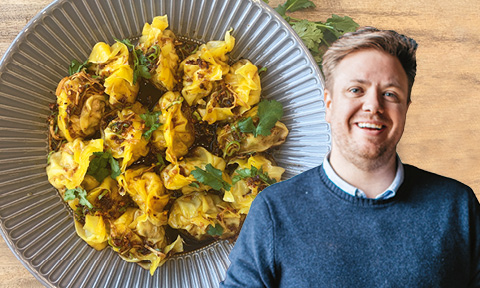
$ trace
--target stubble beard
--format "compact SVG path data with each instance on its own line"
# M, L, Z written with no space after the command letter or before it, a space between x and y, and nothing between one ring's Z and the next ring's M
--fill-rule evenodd
M337 148L343 157L359 169L365 171L374 171L388 164L391 158L394 157L396 149L396 145L390 145L387 143L372 144L373 147L361 147L354 141L350 141L343 136L333 134L333 139L337 144Z

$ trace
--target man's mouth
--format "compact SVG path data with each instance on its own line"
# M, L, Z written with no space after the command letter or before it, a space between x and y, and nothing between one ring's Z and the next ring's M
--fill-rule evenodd
M385 127L386 126L384 126L380 124L370 123L360 122L356 125L360 128L365 129L380 130Z

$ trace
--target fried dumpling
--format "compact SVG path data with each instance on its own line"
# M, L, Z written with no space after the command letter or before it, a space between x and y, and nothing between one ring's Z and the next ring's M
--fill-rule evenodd
M56 188L60 190L63 189L76 189L82 182L86 173L90 163L90 159L94 152L103 152L103 139L97 139L83 142L79 137L71 142L65 143L58 151L51 154L49 159L49 163L46 169L49 182Z
M147 155L149 151L148 141L142 136L145 124L140 116L141 112L146 110L140 108L134 108L139 106L135 105L130 109L124 109L118 112L117 117L108 124L104 131L105 143L107 150L109 150L114 158L118 159L122 159L121 164L121 170L125 171L127 166L128 166L140 158Z
M142 35L137 46L148 58L152 55L156 58L155 68L151 72L151 77L150 82L159 89L165 89L169 91L173 90L178 82L176 78L176 73L179 63L179 58L176 52L175 45L175 40L176 38L172 31L168 30L164 30L168 27L168 19L166 15L164 16L158 16L153 18L152 24L146 23L143 28Z
M196 53L189 56L184 60L181 63L179 67L180 71L183 72L183 86L182 93L189 106L196 104L201 99L209 95L213 87L213 81L221 80L223 76L229 72L228 58L227 53L233 49L235 41L234 37L227 31L225 35L225 41L210 41L205 44L201 45Z
M65 78L61 80L56 90L58 110L57 122L60 133L67 141L72 141L76 138L84 138L94 135L99 128L100 120L104 114L107 101L103 86L98 79L94 79L88 74L82 71Z

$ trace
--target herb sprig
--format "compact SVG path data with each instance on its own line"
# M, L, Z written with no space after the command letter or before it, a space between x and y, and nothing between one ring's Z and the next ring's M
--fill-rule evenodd
M334 14L324 22L320 21L310 21L306 19L299 19L292 17L287 14L293 12L304 9L315 7L315 4L309 0L288 0L283 4L278 5L275 9L292 27L302 40L309 50L319 66L321 67L322 59L323 54L330 45L342 35L346 33L355 31L359 26L351 17L347 16L341 17Z
M204 170L197 166L195 166L195 170L191 171L191 173L197 181L203 184L207 185L211 187L215 190L220 191L222 188L227 191L231 189L231 185L225 181L222 177L222 171L213 167L210 163L205 166L205 170Z
M93 206L88 200L86 197L87 196L87 192L83 189L79 187L72 189L67 189L64 195L64 201L73 200L76 198L80 199L79 200L79 204L82 205L86 206L91 209L93 208Z
M110 152L94 152L93 155L95 156L90 162L87 172L88 175L92 175L98 182L102 182L106 177L110 175L114 180L121 174L121 170L118 161L114 158Z
M252 178L257 177L263 182L268 185L269 185L273 184L277 182L276 179L270 178L267 172L264 172L262 167L259 169L251 164L251 168L241 168L236 170L237 175L233 176L232 181L232 185L234 185L239 181L248 178Z
M259 135L267 136L271 134L271 129L275 126L276 122L282 118L283 114L283 107L281 103L275 100L262 100L258 105L258 109L257 113L259 120L256 127L251 116L238 122L238 127L241 132L248 133L253 133L254 137L256 137Z
M156 130L163 125L163 124L159 122L159 116L163 113L160 111L156 111L154 112L148 112L140 115L141 119L145 121L145 128L147 128L142 134L144 138L148 141L151 137L154 131Z
M134 72L133 79L133 85L137 82L140 77L146 79L151 79L150 69L156 62L159 56L160 50L158 45L151 46L145 55L141 49L136 49L134 45L129 41L131 40L125 39L121 40L113 38L118 42L126 45L128 49L131 53L133 57L133 68Z

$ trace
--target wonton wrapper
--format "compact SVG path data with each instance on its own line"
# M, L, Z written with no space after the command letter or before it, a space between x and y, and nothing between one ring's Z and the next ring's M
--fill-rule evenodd
M223 200L227 202L231 202L231 206L236 209L237 209L240 214L248 214L252 202L256 195L268 185L260 179L247 178L239 181L228 191L225 192ZM278 182L280 182L282 174L284 173L285 169L281 167L272 165L271 161L270 161L260 154L255 154L257 155L251 156L247 159L235 159L228 164L237 163L238 166L231 176L233 178L237 173L235 172L239 169L251 169L252 166L257 168L259 171L261 168L264 174L268 174L269 178L274 179Z
M129 52L127 47L125 44L117 42L110 47L107 43L99 42L94 47L89 57L88 62L92 63L92 67L89 67L89 71L93 71L95 74L105 78L105 93L109 95L109 103L114 106L121 107L135 102L139 89L139 82L133 83L134 72L129 63Z
M227 74L229 70L228 59L227 53L233 49L235 42L234 37L227 31L225 35L225 41L210 41L200 46L195 54L189 56L180 63L179 70L184 72L182 93L189 106L196 104L201 99L209 95L213 87L212 81L216 81L221 80L223 76Z
M108 242L107 243L108 238L106 226L102 216L93 215L87 214L85 217L85 224L83 225L76 220L75 221L75 227L76 231L80 238L81 238L91 246L97 250L102 250L107 246Z
M214 86L212 94L210 95L205 109L199 109L200 115L202 115L202 120L207 121L210 125L217 121L226 120L233 118L233 116L239 116L259 102L261 93L261 85L257 67L247 60L243 59L232 65L229 73L225 77L224 83Z
M121 175L117 179L120 187L129 194L133 200L145 214L148 219L152 224L158 226L167 224L167 213L164 209L168 202L170 197L166 192L163 184L159 176L154 172L149 172L147 166L134 169L128 169Z
M190 147L194 142L195 138L195 134L193 126L184 115L182 111L182 105L183 99L179 92L171 92L169 91L162 96L154 109L154 110L162 112L162 120L163 124L160 129L163 130L163 136L164 144L166 147L166 160L170 162L175 163L177 159L187 154ZM161 140L158 135L154 135L157 147ZM158 129L154 134L158 133Z
M134 262L149 270L151 275L153 275L158 266L162 265L166 260L169 255L183 251L183 241L180 236L172 243L168 245L165 236L164 226L156 226L150 223L148 219L141 210L134 208L129 208L124 214L113 222L110 227L110 236L109 241L114 251L118 252L121 258L128 262Z
M217 129L217 140L219 144L219 148L224 152L224 155L241 155L256 152L263 152L273 147L279 146L285 142L289 132L286 126L282 122L277 121L274 127L271 128L271 134L267 136L259 135L256 137L251 133L243 133L237 130L232 129L232 126L237 126L236 124L226 125ZM254 119L258 119L257 113L258 109L257 105L244 114L244 118L251 117Z
M122 159L121 164L121 170L125 171L128 166L140 158L147 155L149 151L148 142L143 136L144 122L139 115L144 113L144 109L139 107L140 103L137 102L131 109L124 109L118 112L117 117L109 123L106 129L104 130L105 144L110 152L111 151L113 157L117 159Z
M219 224L225 229L220 238L226 238L230 237L237 232L240 227L241 217L229 208L229 204L221 200L218 195L209 194L205 192L194 192L196 193L182 196L175 201L170 211L170 215L167 223L174 229L184 229L192 236L199 240L208 237L207 230L210 225L214 227Z
M192 189L192 187L187 187L192 183L197 181L191 173L197 167L204 170L206 165L210 164L215 168L224 171L226 165L225 160L212 154L203 147L198 147L192 152L192 156L179 161L175 163L170 164L162 170L161 175L165 187L170 190L177 190L182 189L182 193L188 193L193 191L191 190L209 190L208 186L201 184L199 185L200 187L196 189Z
M141 50L146 55L155 51L154 46L158 46L159 53L155 69L151 73L151 77L150 82L159 89L167 89L168 91L172 91L178 82L175 77L175 75L179 62L179 58L175 49L175 40L176 38L172 31L168 30L164 30L168 27L168 19L166 15L154 17L151 26L149 23L145 23L137 48Z
M100 82L84 72L80 72L68 77L63 78L58 85L56 91L58 110L57 124L61 134L66 140L70 142L77 138L85 138L94 134L99 128L100 121L104 113L107 101L104 92L104 87Z
M58 151L51 154L46 170L49 182L56 188L60 190L65 188L68 189L73 189L79 187L83 180L90 163L90 159L94 152L103 152L103 139L97 139L84 142L78 138L73 141L65 144Z

